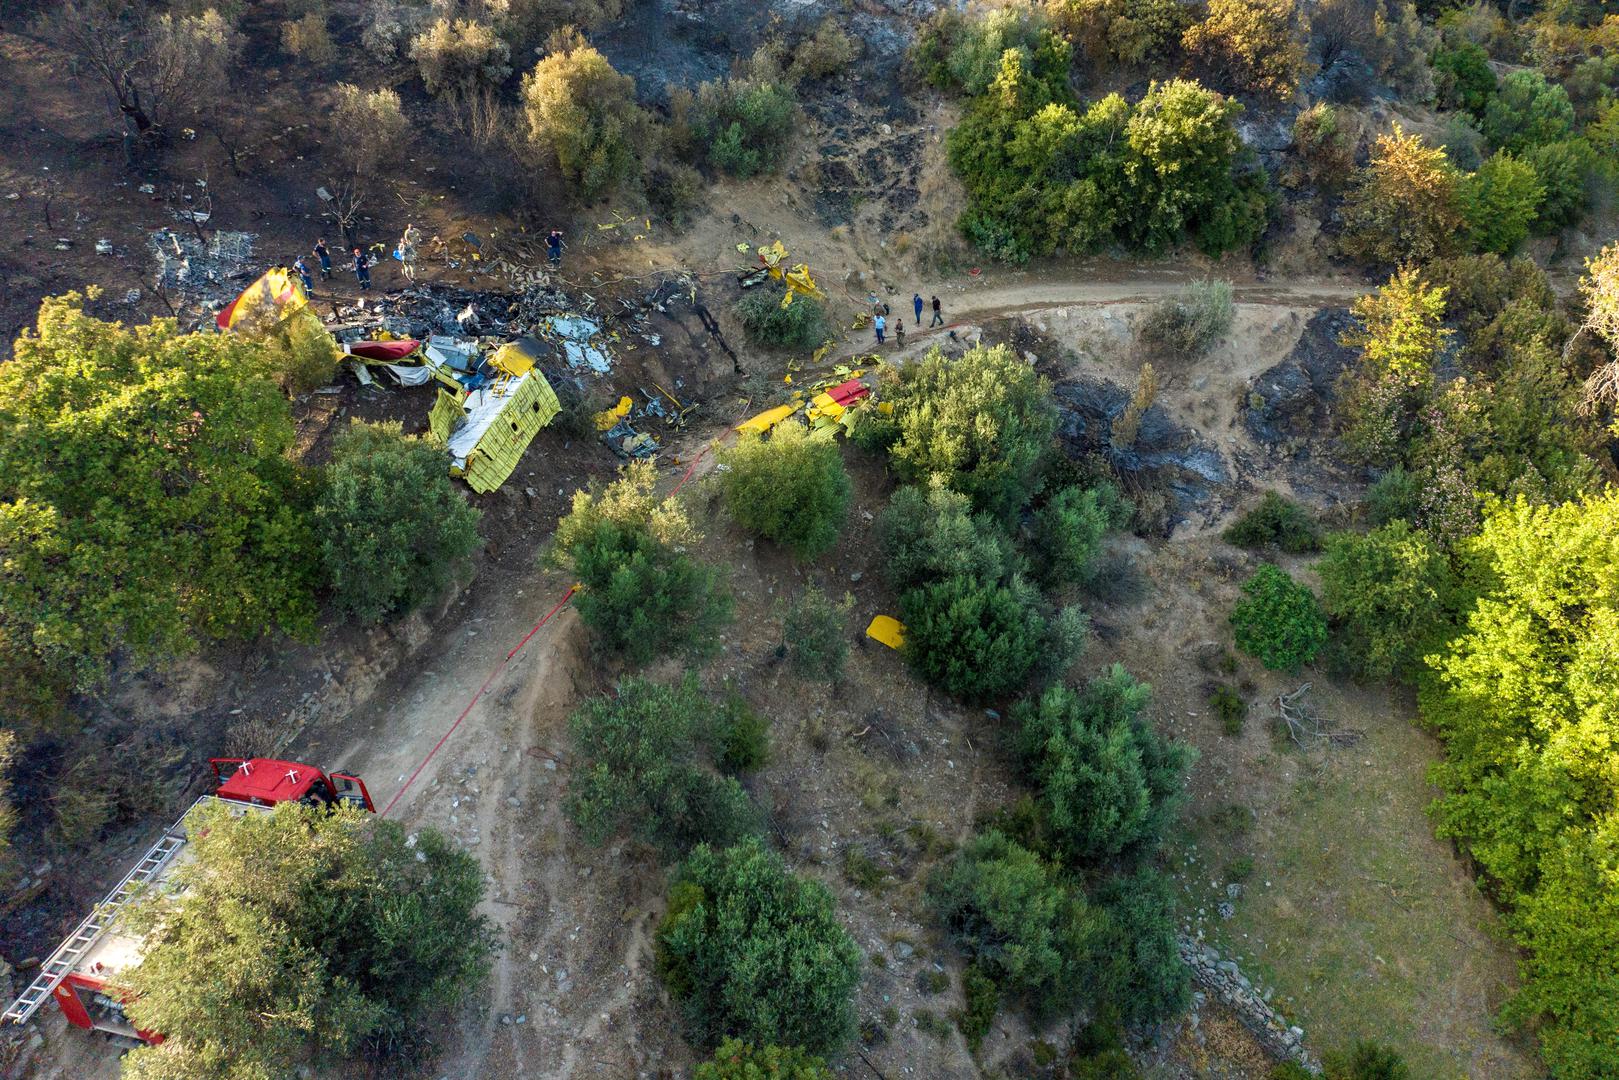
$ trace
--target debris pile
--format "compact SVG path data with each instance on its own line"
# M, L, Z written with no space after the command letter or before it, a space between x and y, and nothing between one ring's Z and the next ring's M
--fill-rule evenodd
M180 297L217 308L231 300L239 289L238 283L252 276L253 253L256 234L218 229L205 240L192 233L162 228L149 234L149 244L154 256L158 287L176 292Z

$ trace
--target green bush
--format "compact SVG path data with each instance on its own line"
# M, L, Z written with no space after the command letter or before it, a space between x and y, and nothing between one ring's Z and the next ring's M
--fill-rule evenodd
M1497 79L1489 64L1489 55L1481 46L1469 41L1462 41L1451 47L1442 46L1434 52L1432 62L1440 108L1464 110L1475 115L1482 116L1489 98L1496 92Z
M798 1048L767 1045L756 1048L752 1045L730 1037L719 1046L711 1060L698 1066L693 1080L834 1080L833 1075L821 1059L810 1055Z
M141 1029L165 1033L162 1044L137 1048L123 1060L126 1077L221 1077L220 1062L228 1062L230 1076L283 1076L310 1065L336 1065L359 1050L406 1065L422 1046L421 1027L433 1014L453 1008L486 973L498 939L481 908L485 888L478 861L430 827L406 830L396 823L356 812L331 813L285 802L269 813L234 815L221 807L204 808L173 878L185 901L166 889L145 891L127 915L146 941L138 963L120 972L120 986L130 988L128 1014ZM355 1075L366 1071L354 1060L341 1066Z
M829 436L813 436L797 423L778 424L768 440L745 436L734 449L722 453L721 461L728 468L719 481L728 511L741 527L780 544L801 559L811 559L825 553L835 542L846 517L853 486L843 465L837 442Z
M690 676L678 686L664 686L633 676L619 684L614 697L599 696L587 700L568 720L575 754L567 806L570 815L590 843L601 844L617 834L627 834L669 856L678 856L700 842L729 844L757 828L757 818L746 795L734 779L722 778L703 766L703 749L723 743L725 718Z
M993 978L976 963L969 963L962 972L963 1009L956 1015L957 1023L971 1052L976 1055L981 1048L983 1039L991 1028L1000 1006L1000 990Z
M1223 684L1216 687L1209 695L1208 703L1220 720L1225 733L1233 736L1241 734L1247 712L1247 704L1240 694L1228 686Z
M779 171L796 128L797 105L792 89L785 84L747 79L703 83L685 109L687 123L701 159L720 172L741 178Z
M1064 881L1059 870L996 831L978 834L952 862L934 872L926 886L927 902L956 943L979 970L1009 995L1020 1000L1038 1016L1081 1011L1105 995L1113 925L1103 910L1089 904L1081 892Z
M1575 117L1573 107L1563 87L1548 80L1544 74L1534 70L1517 70L1502 79L1495 95L1488 100L1482 119L1482 130L1492 147L1520 153L1533 146L1565 140L1572 136Z
M1264 563L1243 587L1244 599L1235 606L1230 617L1238 648L1258 658L1267 669L1293 671L1314 659L1327 640L1327 627L1314 593L1306 586L1296 583L1285 571L1273 564Z
M1370 163L1357 171L1343 208L1344 227L1339 246L1349 257L1371 265L1390 266L1424 262L1456 252L1465 233L1460 174L1441 149L1427 145L1420 135L1408 135L1396 124L1392 133L1379 136Z
M1190 81L1156 82L1134 106L1115 93L1085 108L1077 105L1068 86L1067 43L1047 42L1031 55L1006 51L990 91L973 101L946 143L950 164L967 188L971 204L958 223L967 239L990 256L1016 262L1057 252L1088 253L1119 246L1158 253L1190 237L1210 256L1254 242L1267 224L1270 202L1262 172L1247 169L1232 120L1242 107Z
M649 461L629 465L622 477L603 489L576 492L571 511L558 522L551 557L574 574L583 587L574 602L583 620L595 633L602 650L623 654L631 664L642 665L665 653L679 651L698 658L718 650L718 632L730 621L732 604L729 594L720 587L716 571L692 559L680 549L699 539L684 512L674 500L661 500L655 495L656 471Z
M832 336L832 326L820 301L807 297L795 297L789 306L782 307L783 288L776 285L761 285L747 292L736 304L734 310L750 342L761 347L776 349L804 350L816 348Z
M1051 451L1058 420L1047 382L1004 346L972 349L959 358L948 357L936 347L919 362L905 368L900 385L889 394L899 435L890 452L894 464L905 480L918 483L938 476L948 486L971 497L975 508L1009 522L1039 489L1043 465Z
M313 485L290 458L295 432L286 399L265 371L261 349L238 334L182 334L172 319L135 327L93 319L82 308L92 292L42 300L35 328L18 336L12 359L0 366L0 626L12 673L49 671L47 682L89 689L101 680L116 656L138 665L182 655L202 640L257 635L277 628L301 637L313 634L319 566L309 513ZM24 698L44 713L56 712L37 684L7 700L13 714Z
M1113 976L1109 1003L1126 1023L1157 1023L1182 1013L1191 1001L1190 973L1179 955L1172 883L1165 875L1149 867L1108 881L1097 894L1097 901L1105 907L1114 925Z
M1185 801L1184 779L1196 754L1187 746L1161 739L1141 714L1151 692L1117 664L1078 692L1060 685L1049 688L1038 700L1019 702L1009 714L1018 732L1017 741L1043 811L1045 825L1069 861L1081 864L1129 853L1145 853L1154 850Z
M1312 185L1320 190L1334 191L1342 188L1351 174L1354 163L1356 137L1344 113L1325 102L1317 102L1299 113L1294 119L1292 153L1296 159L1285 171L1282 182L1290 186Z
M712 739L719 767L731 774L752 772L763 766L769 758L769 720L751 707L739 692L731 688L727 693L715 717Z
M597 200L639 173L640 152L646 138L647 120L636 102L634 79L616 71L600 53L575 31L554 37L547 53L522 81L522 106L531 145L554 155L564 179L585 203Z
M1582 138L1534 146L1524 152L1523 159L1534 171L1543 191L1534 222L1535 230L1544 233L1554 233L1577 222L1583 214L1590 200L1594 176L1598 167L1596 155L1589 142Z
M1222 84L1236 89L1285 101L1295 93L1306 56L1301 37L1303 20L1294 0L1210 0L1205 18L1185 31L1181 41L1186 52L1206 69L1218 75Z
M1553 1076L1593 1080L1619 1072L1619 1050L1610 1036L1619 1023L1619 893L1612 882L1619 780L1606 764L1613 759L1611 703L1619 693L1614 628L1619 625L1619 549L1619 494L1609 493L1556 506L1534 506L1522 498L1490 515L1464 552L1487 585L1420 694L1423 716L1446 744L1446 760L1431 771L1443 794L1433 806L1440 836L1461 841L1506 908L1505 922L1522 950L1521 988L1506 1010L1508 1018L1535 1030Z
M1442 642L1453 626L1451 612L1455 584L1448 559L1428 538L1401 519L1364 535L1340 533L1330 537L1318 569L1322 584L1322 608L1333 623L1335 643L1356 675L1379 677L1394 675L1410 678L1416 675L1426 654Z
M1096 571L1096 561L1106 534L1128 525L1134 509L1111 483L1106 482L1085 490L1075 487L1064 488L1032 515L1030 540L1044 580L1056 584L1091 581Z
M1088 622L1075 607L1051 613L1036 588L1017 575L1002 583L988 583L961 575L910 589L900 599L901 620L907 627L903 651L912 669L925 681L964 701L981 702L1016 692L1038 672L1059 672L1080 650Z
M816 585L810 584L787 605L783 626L783 638L789 661L796 673L803 677L836 682L841 678L848 653L849 641L846 619L853 606L853 597L846 594L842 601L834 601Z
M924 24L913 49L912 62L928 82L941 89L955 89L971 96L983 94L989 89L1003 65L1004 54L1011 49L1026 63L1046 43L1044 20L1029 8L1008 7L988 11L978 18L967 18L947 8L941 8Z
M1274 492L1267 492L1258 505L1245 513L1224 531L1223 538L1235 546L1253 549L1274 545L1286 552L1296 554L1310 553L1320 549L1320 534L1316 523L1302 506Z
M1410 1080L1412 1074L1400 1054L1393 1049L1373 1041L1364 1040L1356 1043L1351 1050L1327 1055L1323 1061L1326 1080Z
M341 354L332 335L312 312L305 311L289 319L261 342L260 347L273 375L284 391L291 395L302 395L329 384L336 373Z
M1421 496L1420 479L1402 466L1397 465L1386 472L1368 489L1367 496L1368 515L1372 524L1379 527L1401 520L1410 521L1416 518L1420 508Z
M910 485L897 489L875 523L883 576L894 590L902 593L917 586L960 576L984 582L1000 582L1026 569L1023 560L999 523L986 514L973 514L970 498L935 481L926 488Z
M1504 151L1498 151L1485 161L1474 174L1467 178L1462 187L1463 206L1473 245L1482 251L1507 255L1512 253L1529 234L1531 225L1535 222L1546 190L1532 165Z
M1208 352L1229 332L1234 316L1231 285L1223 281L1199 281L1187 286L1177 295L1160 300L1144 314L1138 332L1141 342L1156 352L1184 359L1194 359Z
M837 1052L855 1030L853 998L864 960L855 943L839 924L832 896L821 883L789 873L781 859L755 840L723 850L699 846L679 869L671 887L669 908L656 934L659 970L685 1016L687 1040L699 1047L714 1046L727 1036L754 1043L798 1046L814 1054Z
M368 623L414 608L438 595L454 578L457 567L477 549L479 513L455 489L445 469L443 453L419 439L403 437L398 421L372 425L356 421L337 436L314 516L325 571L339 607Z

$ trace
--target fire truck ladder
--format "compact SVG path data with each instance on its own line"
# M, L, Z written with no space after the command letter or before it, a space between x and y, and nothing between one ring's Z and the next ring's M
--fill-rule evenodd
M187 837L181 826L185 820L185 815L156 842L102 903L98 904L92 912L42 966L38 975L23 994L17 998L0 1018L20 1024L26 1022L50 997L56 988L111 924L120 910L131 898L139 887L150 881L159 873L176 851L185 845Z

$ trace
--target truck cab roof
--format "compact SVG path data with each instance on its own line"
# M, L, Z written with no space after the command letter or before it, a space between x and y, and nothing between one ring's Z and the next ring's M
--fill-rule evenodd
M297 800L303 797L316 781L324 780L324 775L320 770L306 764L267 758L254 758L242 762L229 777L223 780L215 794L220 798L263 805Z

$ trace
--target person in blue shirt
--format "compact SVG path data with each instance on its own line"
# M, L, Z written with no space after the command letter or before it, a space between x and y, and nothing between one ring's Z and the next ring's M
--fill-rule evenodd
M553 228L545 240L550 263L553 268L560 268L563 243L561 231Z
M885 342L886 320L882 314L875 315L873 325L877 344L881 345Z
M918 292L913 295L913 304L916 327L921 328L921 320L924 308L924 301Z
M370 289L371 284L369 264L362 250L357 247L353 249L353 266L357 280L362 291Z
M326 244L323 238L319 238L312 251L319 259L321 277L322 281L330 279L332 267L332 261Z
M307 295L312 296L314 292L311 274L303 258L299 256L293 263L293 268L301 279Z

